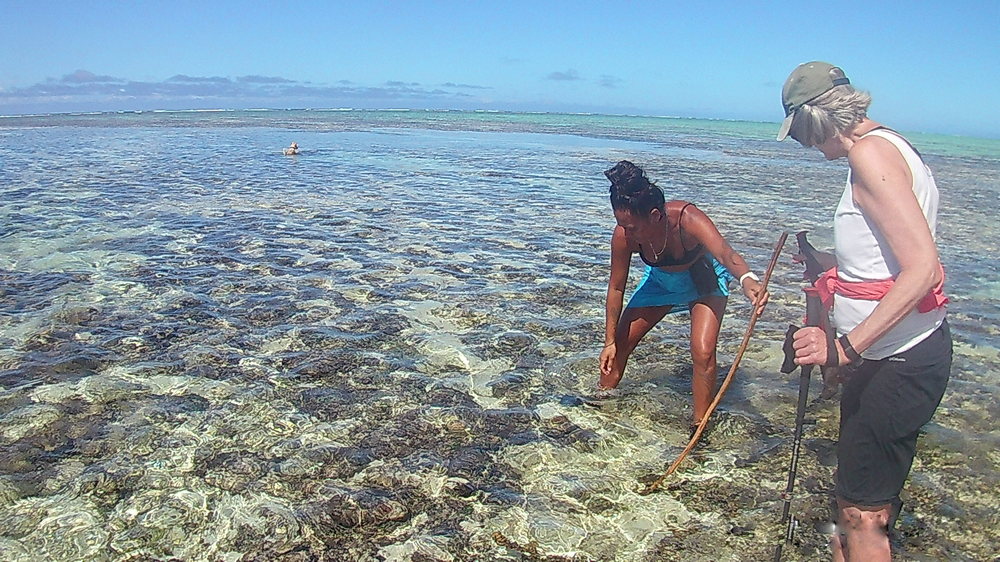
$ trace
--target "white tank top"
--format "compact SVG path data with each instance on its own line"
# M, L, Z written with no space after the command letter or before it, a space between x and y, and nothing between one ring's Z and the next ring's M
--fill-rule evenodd
M851 176L849 171L846 187L835 213L834 222L834 239L839 279L848 282L878 281L897 277L901 268L880 230L868 222L853 200ZM877 360L908 350L924 339L940 326L946 314L945 308L941 307L926 313L921 313L914 309L891 330L861 354L865 359ZM909 168L913 181L912 189L927 221L932 237L936 236L936 224L939 195L932 173L912 147L899 135L884 129L876 129L866 134L880 137L890 142L898 149ZM835 294L833 318L838 334L846 334L871 314L878 302L848 298Z

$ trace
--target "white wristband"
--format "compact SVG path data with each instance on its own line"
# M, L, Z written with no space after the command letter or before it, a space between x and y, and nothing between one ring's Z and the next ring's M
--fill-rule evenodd
M756 274L751 271L749 271L740 276L739 283L742 287L743 282L746 278L750 278L755 281L760 282L760 280Z

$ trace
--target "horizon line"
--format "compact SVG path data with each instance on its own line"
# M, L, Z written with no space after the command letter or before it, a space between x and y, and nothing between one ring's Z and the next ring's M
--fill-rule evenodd
M203 113L238 112L280 112L305 111L328 112L422 112L537 115L595 116L683 120L758 124L779 126L779 121L765 121L743 118L699 117L676 115L663 115L636 113L618 113L493 109L482 108L478 109L402 107L369 108L359 107L262 107L228 108L213 108L153 109L76 111L57 111L37 113L0 114L0 119L37 118L64 116L78 117L83 116L136 114ZM1000 141L1000 136L992 137L978 135L919 131L906 131L913 134L975 139L990 141Z

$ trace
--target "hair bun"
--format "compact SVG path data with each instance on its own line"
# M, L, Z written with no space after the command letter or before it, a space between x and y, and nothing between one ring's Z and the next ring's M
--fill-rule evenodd
M606 176L612 183L612 188L623 194L633 194L649 188L650 184L642 169L627 160L622 160L613 167L604 172Z

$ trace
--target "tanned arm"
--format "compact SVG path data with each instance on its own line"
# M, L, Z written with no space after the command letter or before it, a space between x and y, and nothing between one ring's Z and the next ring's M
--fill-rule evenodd
M600 363L601 371L606 374L610 371L616 354L615 343L615 336L623 309L624 295L632 255L632 251L625 235L625 230L620 226L616 226L611 241L611 255L610 274L606 298L605 345L601 355Z
M900 265L900 272L892 287L880 301L871 314L847 335L856 352L861 353L882 337L915 308L917 304L941 279L938 253L924 215L912 191L912 177L904 159L894 145L879 137L867 137L858 141L849 151L848 160L851 169L852 189L855 204L864 211L865 217L883 234L888 246ZM795 332L796 364L823 364L827 359L825 338L810 327ZM836 347L841 365L851 362L838 341Z
M731 246L718 230L713 221L703 212L692 204L681 216L681 230L695 237L730 273L739 278L751 270L739 253L735 250ZM744 293L752 302L756 302L762 311L763 306L767 300L767 294L760 282L748 277L742 281L742 288Z
M938 252L926 220L912 189L912 179L908 166L896 147L887 140L872 136L862 139L853 147L848 156L852 174L852 189L855 203L872 223L884 236L890 250L900 265L900 272L891 288L869 316L848 334L852 345L860 353L883 336L916 307L917 303L941 280Z

